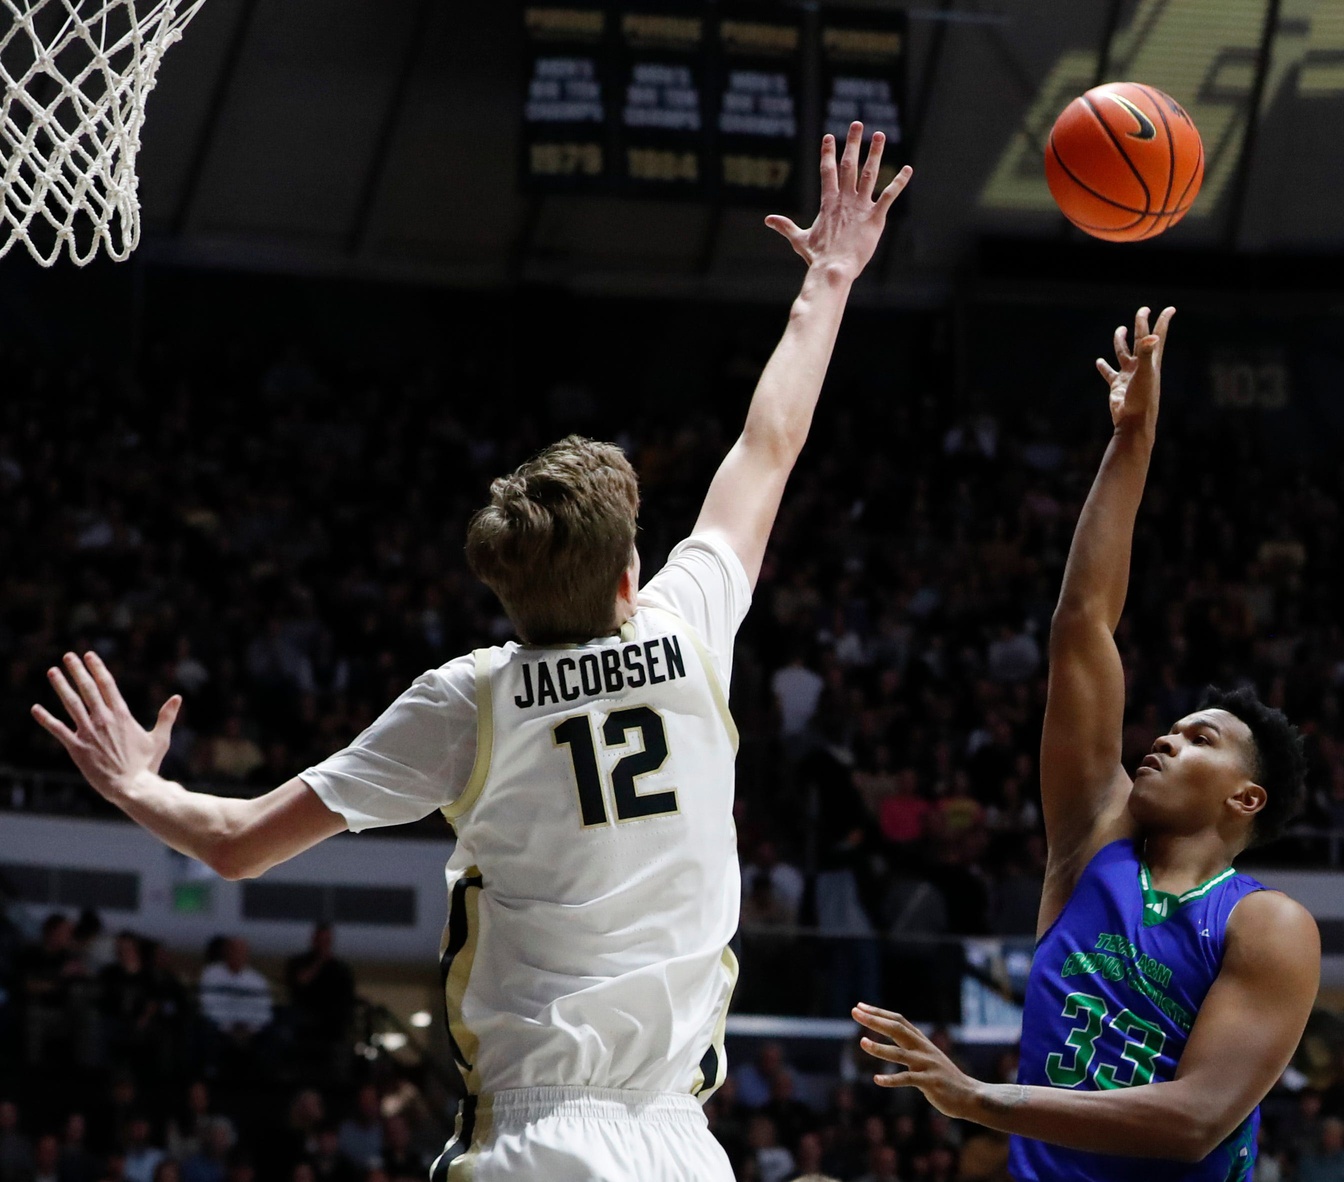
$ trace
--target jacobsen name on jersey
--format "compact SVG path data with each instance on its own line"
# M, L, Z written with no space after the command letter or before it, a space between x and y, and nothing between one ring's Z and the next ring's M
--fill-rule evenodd
M679 637L666 635L640 643L629 643L620 647L545 658L535 661L520 661L518 672L523 688L514 698L514 705L521 709L578 700L583 697L616 694L627 688L636 689L686 677L686 671Z

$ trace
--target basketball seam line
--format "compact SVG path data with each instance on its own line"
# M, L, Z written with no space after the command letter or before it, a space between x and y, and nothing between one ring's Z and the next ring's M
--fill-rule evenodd
M1152 195L1144 178L1131 160L1114 132L1103 118L1099 109L1085 94L1083 100L1114 145L1144 191L1146 207L1143 216L1149 216L1151 212Z
M1065 213L1066 218L1076 227L1086 230L1094 230L1103 234L1108 233L1122 233L1133 226L1119 228L1086 223L1078 220ZM1152 218L1156 222L1177 218L1188 212L1191 206L1156 214L1144 215ZM1141 238L1151 236L1153 231L1146 231L1141 235L1121 241L1136 241Z
M1205 155L1201 137L1198 141L1199 152L1197 163L1178 200L1178 207L1183 203L1191 187L1195 182L1196 177L1202 177ZM1192 198L1189 205L1185 205L1185 211L1192 207L1194 199Z
M1153 103L1163 123L1168 145L1169 163L1169 170L1167 183L1161 210L1165 212L1169 207L1169 202L1174 179L1174 173L1176 160L1174 140L1169 123L1160 101L1154 98ZM1153 93L1151 89L1145 85L1141 88L1151 98Z
M1136 225L1149 215L1149 210L1139 210L1115 201L1089 186L1076 175L1063 160L1055 143L1052 131L1049 141L1049 146L1059 166L1073 183L1098 200L1117 209L1137 215L1135 220L1127 226L1115 228L1117 230L1124 230Z

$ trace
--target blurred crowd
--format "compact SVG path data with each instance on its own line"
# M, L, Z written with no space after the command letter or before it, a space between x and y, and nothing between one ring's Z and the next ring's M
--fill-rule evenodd
M930 1106L914 1088L880 1088L871 1081L875 1061L847 1050L836 1068L806 1070L791 1061L785 1045L764 1041L750 1060L735 1063L727 1084L707 1103L707 1116L743 1182L1007 1182L1008 1138L976 1125L949 1119ZM1258 1164L1248 1182L1337 1182L1344 1177L1344 1089L1307 1087L1304 1078L1291 1071L1263 1103ZM943 1052L974 1076L993 1082L1016 1082L1016 1051L1000 1048L957 1048L944 1028L935 1028L930 1036Z
M21 925L0 919L0 1182L423 1182L446 1137L447 1103L418 1084L424 1073L387 1057L362 1054L352 968L334 954L331 928L318 924L308 949L284 960L278 984L254 966L246 940L224 935L210 940L198 971L184 972L160 944L130 931L107 933L95 912L73 916L53 911L32 940L24 940Z
M641 554L650 572L689 529L714 469L732 440L779 324L707 344L703 383L665 391L654 359L628 389L572 366L519 391L517 360L480 341L335 360L317 348L149 343L132 371L0 343L7 395L0 403L0 764L68 771L63 752L29 720L29 703L49 700L43 670L66 649L101 651L144 720L174 691L187 700L163 771L190 783L264 792L346 744L424 669L510 633L506 619L461 559L465 524L494 477L569 430L618 440L643 479ZM1036 771L1049 623L1074 522L1108 435L1103 404L1082 425L1034 406L1024 375L968 401L950 398L945 333L833 380L785 502L734 662L733 707L742 737L737 822L744 869L742 1009L842 1014L857 996L881 996L935 1019L954 1022L964 964L953 936L1030 936L1044 862ZM350 1050L351 985L323 968L322 1001L300 969L279 989L253 970L241 940L220 940L191 987L156 945L128 932L90 960L98 935L60 916L11 957L0 1109L0 1182L355 1182L419 1176L441 1132L405 1078L375 1077ZM1248 430L1170 413L1136 537L1130 602L1118 636L1130 682L1124 758L1136 764L1162 729L1194 706L1203 685L1250 683L1304 727L1311 760L1309 826L1344 828L1344 632L1338 598L1344 472L1261 451ZM773 1182L819 1172L847 1180L993 1177L1001 1145L865 1085L857 1068L800 1098L776 1052L735 1072L710 1112L743 1177ZM1291 1145L1298 1179L1344 1178L1337 1096L1284 1107L1269 1147ZM1327 859L1329 844L1299 835L1286 849L1297 862ZM819 929L824 945L799 973L798 940Z
M14 767L69 769L60 749L29 720L28 704L49 697L42 670L66 649L102 651L145 719L174 691L187 701L163 770L189 782L263 791L345 745L424 669L510 631L493 598L470 577L461 555L465 524L497 474L569 430L611 436L625 446L643 479L643 566L652 571L691 524L711 474L731 440L778 326L707 343L703 387L669 398L629 398L611 383L557 371L520 401L516 376L487 345L340 361L294 346L192 353L186 345L152 344L133 373L0 347L8 392L0 411L0 552L9 556L0 614L0 760ZM832 382L788 493L736 655L732 702L741 733L738 830L747 872L746 923L865 933L1030 933L1043 860L1036 767L1050 618L1075 520L1108 436L1103 403L1094 415L1050 418L1021 391L960 403L946 395L948 358L930 343ZM1130 682L1124 758L1135 764L1161 730L1196 704L1203 685L1250 683L1304 726L1311 756L1310 826L1344 828L1344 635L1337 598L1344 473L1262 449L1246 427L1174 411L1166 418L1135 543L1131 597L1118 637ZM1324 860L1331 846L1299 837L1290 851L1296 861Z
M245 940L222 936L211 941L197 971L185 972L157 944L128 931L106 934L94 912L75 917L52 912L30 942L11 923L0 921L0 1182L423 1182L447 1135L452 1101L411 1058L369 1054L356 1015L355 976L335 953L331 928L317 925L307 949L274 965L273 979L253 964ZM879 1066L857 1043L757 1040L735 1042L727 1080L706 1106L707 1115L741 1182L1006 1182L1007 1138L941 1115L914 1090L881 1088L872 1079ZM1250 1182L1337 1182L1344 1177L1344 1043L1336 1021L1323 1014L1310 1029L1297 1060L1264 1103L1259 1164ZM930 1031L934 1043L970 1074L996 1083L1014 1081L1018 1065L1013 1048L955 1044L943 1025Z

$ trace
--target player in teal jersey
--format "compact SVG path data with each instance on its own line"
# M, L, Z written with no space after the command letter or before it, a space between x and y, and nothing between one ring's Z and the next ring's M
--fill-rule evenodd
M1303 757L1296 729L1247 690L1218 695L1157 739L1132 782L1120 763L1125 679L1114 636L1127 591L1133 529L1155 439L1162 353L1173 309L1165 309L1150 333L1148 308L1136 315L1133 353L1123 327L1114 335L1118 368L1097 361L1109 385L1114 433L1078 523L1050 636L1050 682L1041 753L1041 788L1049 856L1024 1016L1020 1083L991 1085L968 1078L902 1016L861 1004L854 1017L892 1043L864 1040L869 1052L908 1070L876 1079L885 1086L917 1086L941 1112L1013 1134L1009 1171L1018 1182L1053 1179L1207 1182L1251 1177L1259 1103L1286 1067L1304 1029L1319 985L1320 945L1316 922L1300 904L1235 871L1231 863L1242 850L1279 835L1303 798Z

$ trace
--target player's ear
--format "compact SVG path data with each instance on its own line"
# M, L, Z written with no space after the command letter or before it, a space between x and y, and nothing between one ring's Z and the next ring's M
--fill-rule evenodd
M637 598L638 590L638 579L637 566L632 564L622 572L618 586L618 599L623 601L632 602Z
M1263 787L1247 780L1235 795L1230 798L1229 805L1242 817L1248 820L1263 809L1267 801L1267 793Z

